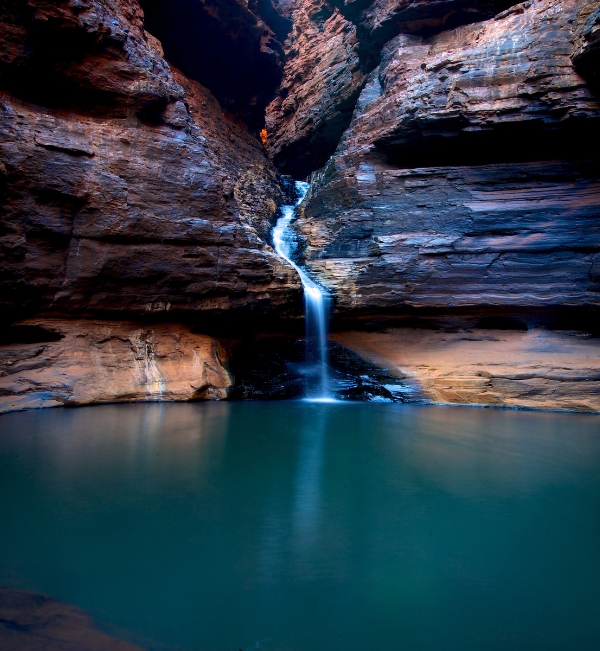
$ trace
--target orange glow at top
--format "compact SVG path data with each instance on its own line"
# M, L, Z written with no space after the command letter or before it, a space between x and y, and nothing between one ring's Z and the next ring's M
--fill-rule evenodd
M259 136L264 146L266 144L267 140L267 132L266 128L264 128L260 131Z

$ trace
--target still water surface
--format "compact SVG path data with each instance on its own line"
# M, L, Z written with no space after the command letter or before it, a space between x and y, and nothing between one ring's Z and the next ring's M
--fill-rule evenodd
M42 592L87 609L107 632L156 650L177 649L211 651L341 651L600 650L600 420L594 416L400 405L280 403L120 405L9 414L0 419L0 585Z

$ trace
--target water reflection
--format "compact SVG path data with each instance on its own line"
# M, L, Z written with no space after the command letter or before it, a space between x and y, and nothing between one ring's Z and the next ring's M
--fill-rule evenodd
M301 565L305 569L306 557L318 541L317 537L320 514L319 510L321 495L321 478L323 467L323 460L325 436L328 415L327 411L317 407L310 414L308 418L303 419L303 424L299 439L298 462L294 483L293 528L295 545L301 558Z
M425 651L600 648L600 559L600 435L596 417L484 410L427 408L397 405L269 403L110 406L13 414L0 418L0 584L43 592L87 609L105 628L151 649L227 650L259 648L298 651L359 651L400 647Z

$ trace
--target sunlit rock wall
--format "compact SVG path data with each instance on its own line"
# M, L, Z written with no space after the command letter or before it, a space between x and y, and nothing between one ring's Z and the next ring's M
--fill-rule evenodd
M197 400L225 398L233 380L224 367L224 351L212 337L191 333L190 328L179 324L144 324L126 322L59 320L47 319L42 321L28 321L14 325L4 334L5 344L0 347L0 413L28 408L81 405L97 403L166 400Z

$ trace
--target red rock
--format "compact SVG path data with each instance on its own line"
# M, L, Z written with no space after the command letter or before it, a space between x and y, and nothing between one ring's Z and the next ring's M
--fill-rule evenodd
M301 179L324 165L350 122L353 109L359 94L366 82L367 74L378 64L382 46L398 33L425 34L490 17L516 2L509 0L482 1L478 0L421 0L346 0L305 0L298 3L292 15L294 25L286 46L286 61L283 79L276 97L267 108L267 147L277 166L283 171Z
M338 310L395 310L410 307L445 309L471 306L564 308L599 305L597 264L600 254L600 171L596 161L584 160L600 124L600 102L573 67L570 57L574 36L592 4L569 0L538 0L515 7L492 20L451 30L425 40L415 36L399 36L386 46L380 67L363 91L352 122L330 163L316 175L298 227L307 240L306 259L310 270L335 293Z
M268 107L266 120L267 136L266 145L277 166L283 171L302 178L325 163L350 120L355 103L366 80L366 72L362 69L358 53L359 44L355 26L334 7L318 0L302 2L293 13L294 26L289 38L284 76L276 97Z
M3 88L0 92L0 192L2 196L1 269L0 301L5 317L43 311L61 314L123 312L134 315L165 310L195 312L258 307L263 311L286 306L300 295L297 275L275 255L265 239L282 198L278 178L261 145L242 123L225 114L210 92L171 68L160 54L159 43L142 30L142 14L136 2L88 0L82 4L37 2L35 12L16 0L4 10L2 56Z
M464 404L591 412L600 414L600 345L597 338L566 332L552 332L542 328L524 332L485 330L453 333L407 328L389 328L384 332L353 332L335 333L332 339L355 351L365 358L395 374L413 386L428 401L440 404Z

